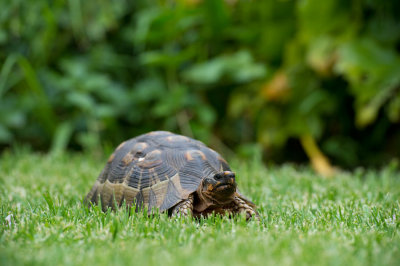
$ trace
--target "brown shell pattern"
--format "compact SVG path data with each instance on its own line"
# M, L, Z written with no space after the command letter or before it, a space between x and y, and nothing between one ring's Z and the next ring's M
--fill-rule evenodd
M223 158L215 151L205 146L202 142L183 136L164 131L155 131L137 137L121 143L109 158L107 163L91 190L86 197L84 202L97 204L100 198L103 210L120 205L125 201L127 205L136 204L136 210L144 208L151 210L157 208L161 211L167 210L187 197L197 189L202 179L222 171L230 170L229 166Z

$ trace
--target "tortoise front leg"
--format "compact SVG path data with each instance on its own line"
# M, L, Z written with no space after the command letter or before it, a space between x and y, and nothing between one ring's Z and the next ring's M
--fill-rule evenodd
M193 203L194 199L193 194L190 194L188 198L189 199L184 200L173 207L171 214L171 216L178 216L182 215L183 216L187 216L192 215L193 211Z
M246 213L246 219L248 220L253 217L257 220L260 220L259 214L258 213L253 207L248 204L242 199L236 196L234 198L234 203L233 212L237 214L240 213Z

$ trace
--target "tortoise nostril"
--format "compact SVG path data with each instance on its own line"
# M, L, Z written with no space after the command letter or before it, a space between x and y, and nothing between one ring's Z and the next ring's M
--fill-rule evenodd
M226 171L224 172L223 173L223 174L226 178L230 179L234 179L235 177L235 173L234 173L230 171Z
M234 182L235 178L235 173L234 173L230 171L226 171L219 173L215 174L214 179L217 180L223 179L228 181L229 183L229 180L233 180Z

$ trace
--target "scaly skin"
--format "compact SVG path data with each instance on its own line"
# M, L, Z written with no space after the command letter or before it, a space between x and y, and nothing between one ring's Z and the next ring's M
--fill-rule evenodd
M253 218L256 220L260 220L259 215L256 210L239 197L235 195L232 203L228 205L219 207L214 206L214 207L207 209L202 212L194 214L196 217L202 215L206 216L214 212L221 215L225 214L232 215L236 215L242 213L246 213L246 219L249 220ZM193 211L194 197L192 193L188 199L181 202L174 207L171 214L173 216L193 216Z
M174 207L173 208L172 212L172 216L181 216L179 215L188 216L192 216L193 206L194 198L193 194L190 194L188 198L188 199L185 200L181 202Z
M236 196L234 198L234 208L233 206L234 211L232 211L236 214L241 213L246 213L246 219L248 220L253 217L257 220L260 220L259 214L249 205L243 200L240 198Z

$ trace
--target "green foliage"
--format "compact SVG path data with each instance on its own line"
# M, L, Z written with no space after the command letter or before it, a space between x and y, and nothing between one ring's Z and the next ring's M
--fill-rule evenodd
M159 265L160 261L165 265L322 265L397 265L400 258L400 225L399 214L400 184L398 164L390 164L378 172L359 168L352 173L339 173L331 179L324 179L317 176L309 168L296 168L290 165L265 168L259 160L233 162L232 167L238 175L238 181L241 191L255 202L263 219L261 223L245 221L244 216L232 220L219 217L212 217L198 221L184 218L173 219L163 215L148 217L142 213L130 214L123 208L114 212L103 212L97 206L89 210L80 203L90 188L106 160L89 154L76 154L66 153L56 156L44 156L21 151L16 154L4 154L0 161L0 259L0 265L72 265L96 264L103 265L116 264Z
M228 151L222 143L244 156L254 153L262 148L267 151L267 157L278 160L298 159L304 156L296 139L307 133L318 141L323 151L336 163L348 166L378 162L398 154L400 140L398 135L400 115L400 24L398 18L399 2L394 0L330 1L242 1L205 0L157 1L51 1L41 0L29 2L18 0L0 3L0 139L1 148L24 142L36 148L59 153L67 148L99 150L102 144L115 145L123 140L151 130L162 129L178 132L201 139L224 152ZM279 87L273 80L282 80L284 86Z

